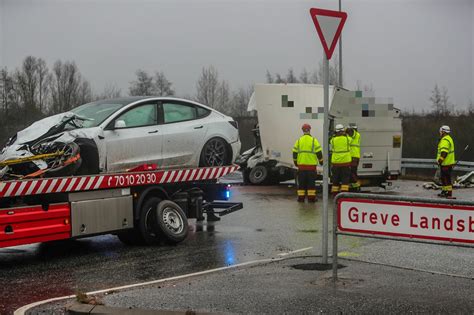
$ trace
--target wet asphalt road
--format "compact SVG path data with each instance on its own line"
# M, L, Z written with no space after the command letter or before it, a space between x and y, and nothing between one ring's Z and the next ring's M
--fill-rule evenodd
M204 223L202 226L191 219L189 238L177 246L145 247L131 247L123 245L115 236L104 236L80 240L18 247L0 250L0 271L2 283L0 298L0 314L10 313L22 305L49 298L73 294L79 291L86 292L159 279L265 258L275 257L282 253L303 248L314 247L304 254L317 255L321 253L321 200L315 205L295 203L294 198L294 188L286 185L269 187L236 186L233 190L233 200L244 202L244 209L224 217L214 225ZM357 259L432 270L438 272L449 272L474 277L472 265L474 250L470 249L347 237L340 237L340 255ZM403 182L392 194L409 194L418 191L428 195L436 193L432 191L422 191L415 182ZM474 198L471 190L463 190L466 198Z
M123 245L114 235L77 240L15 247L8 249L0 249L0 271L2 284L0 294L0 314L10 313L22 305L49 298L73 294L77 291L85 292L179 275L254 260L271 257L280 253L311 246L320 246L320 210L312 205L297 205L294 201L293 190L284 185L276 187L235 187L233 199L244 202L244 209L228 215L214 225L209 224L199 225L191 219L189 237L177 246L143 247L132 247Z

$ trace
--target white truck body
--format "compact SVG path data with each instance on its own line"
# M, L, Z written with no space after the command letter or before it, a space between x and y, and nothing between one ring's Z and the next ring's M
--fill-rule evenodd
M311 134L319 140L324 150L328 150L323 142L324 92L322 85L304 84L256 84L254 94L249 103L248 110L256 110L258 116L261 150L258 160L254 160L247 166L251 168L258 164L272 162L272 168L294 168L292 156L292 148L295 142L302 134L301 128L302 124L307 123L311 125ZM392 99L375 97L372 92L352 91L329 86L329 109L331 125L341 123L347 126L351 123L356 123L361 136L361 157L358 172L364 185L364 178L376 179L377 184L385 182L387 178L396 177L401 173L401 145L402 131L400 111L393 107ZM319 166L318 171L323 171Z

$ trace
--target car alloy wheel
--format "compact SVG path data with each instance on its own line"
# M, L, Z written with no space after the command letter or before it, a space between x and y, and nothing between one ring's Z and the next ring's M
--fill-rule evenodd
M216 138L208 141L204 147L203 154L205 166L223 166L226 162L227 151L225 142L222 139Z

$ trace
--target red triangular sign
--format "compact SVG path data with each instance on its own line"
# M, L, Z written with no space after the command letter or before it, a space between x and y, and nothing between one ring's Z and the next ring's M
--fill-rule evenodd
M310 13L327 57L329 59L331 58L343 28L345 22L347 17L347 13L338 11L327 10L316 8L311 8Z

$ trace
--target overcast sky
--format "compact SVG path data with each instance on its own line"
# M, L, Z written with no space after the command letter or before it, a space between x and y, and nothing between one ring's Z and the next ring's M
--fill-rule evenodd
M266 70L284 75L290 67L298 74L305 68L312 71L322 59L322 49L309 13L309 8L316 7L337 10L337 0L275 0L269 1L247 0L81 0L0 0L0 63L10 69L18 67L25 56L31 55L44 58L51 67L55 59L74 60L85 78L90 81L95 91L99 92L108 84L115 84L126 94L138 68L153 72L160 69L172 81L178 95L194 95L196 82L203 66L213 65L218 69L220 78L228 81L232 89L264 81ZM448 88L451 101L463 109L474 96L474 0L343 0L343 10L349 14L343 33L343 62L345 87L353 90L358 79L364 84L372 84L377 96L393 97L397 106L404 109L430 109L429 97L435 83Z

